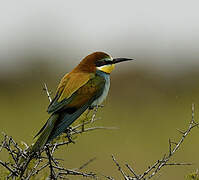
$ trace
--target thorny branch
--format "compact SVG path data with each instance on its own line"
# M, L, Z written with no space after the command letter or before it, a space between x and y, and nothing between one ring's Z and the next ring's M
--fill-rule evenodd
M58 179L60 178L65 179L69 175L76 175L85 177L96 178L96 174L91 172L89 173L79 172L89 164L95 160L95 157L79 167L74 169L75 170L63 168L59 162L63 160L54 157L54 153L58 147L72 143L71 138L75 135L81 134L82 133L99 129L112 129L114 128L100 127L94 127L82 128L82 126L89 125L96 120L96 114L99 107L96 107L93 112L92 116L90 118L86 117L87 121L86 121L68 129L68 135L67 133L68 141L66 137L63 142L59 142L47 144L41 152L34 155L35 162L30 165L29 166L28 161L32 159L28 153L28 149L30 148L27 144L23 142L26 147L24 149L19 146L12 137L7 136L4 132L3 136L4 136L3 140L0 144L0 151L5 150L7 151L11 159L9 162L4 162L0 160L0 165L6 169L7 179L16 179L21 173L23 174L22 179L27 180L43 171L44 169L49 168L50 172L50 179ZM44 89L48 98L50 102L52 101L51 94L48 89L46 84L44 84ZM24 166L28 166L26 170L26 171L22 173ZM25 162L21 163L21 159L25 159ZM45 152L46 155L43 156L41 155Z
M196 123L194 118L195 114L195 106L196 105L192 104L192 115L191 120L187 129L188 130L182 131L183 130L178 130L182 135L179 141L177 142L172 142L169 138L169 150L168 154L165 154L161 159L157 160L154 164L150 166L141 174L137 174L131 166L127 164L126 165L127 169L133 174L131 176L126 174L122 169L118 162L116 160L114 156L112 154L112 158L118 168L119 172L121 173L125 180L148 180L152 178L156 175L158 174L158 173L163 167L168 166L174 166L187 165L191 165L191 163L169 163L169 162L171 158L179 149L183 143L185 139L190 133L192 129L199 126L199 123ZM109 179L109 177L106 178Z
M51 101L52 103L52 99L50 95L51 95L51 92L48 91L48 88L45 82L44 84L44 88L43 89L46 93L50 103Z
M51 154L48 146L46 148L46 153L48 157L49 162L50 174L50 179L57 179L55 177L55 173L53 168L52 161L54 162Z
M80 172L83 168L93 161L95 158L90 160L78 168L72 169L66 169L60 165L62 160L54 157L54 152L61 146L67 145L74 142L71 139L72 136L99 129L116 129L109 127L89 127L85 128L85 126L90 124L97 120L96 115L99 105L94 110L92 116L81 123L75 126L68 129L68 135L67 133L68 140L66 139L62 142L47 144L43 150L35 155L35 161L26 171L21 179L24 180L28 180L32 177L35 176L44 170L49 168L50 172L50 179L67 179L67 175L72 175L86 177L95 178L97 177L95 173L88 173ZM112 154L112 158L122 176L126 180L148 180L154 177L163 167L168 166L191 165L190 163L183 163L169 162L171 158L179 149L183 143L185 139L190 133L192 129L199 126L199 124L195 122L194 117L195 108L192 104L192 117L188 127L186 131L178 130L182 136L178 142L174 142L169 139L169 152L160 159L150 166L141 174L136 173L134 169L129 164L125 164L127 169L132 173L129 176L122 168L115 158ZM0 152L3 150L7 151L11 160L7 162L0 161L0 165L6 169L6 179L15 179L20 175L22 170L21 163L21 159L31 160L27 152L30 147L24 143L22 143L26 146L24 149L19 146L13 138L8 136L4 132L3 136L4 136L3 140L0 144ZM51 97L46 84L44 84L44 89L50 102L52 101ZM104 176L105 178L110 180L114 180L114 178L109 176ZM46 152L44 156L41 155Z
M124 172L117 161L116 160L114 156L112 154L112 158L118 168L118 171L121 173L125 180L126 180L130 179L128 177Z

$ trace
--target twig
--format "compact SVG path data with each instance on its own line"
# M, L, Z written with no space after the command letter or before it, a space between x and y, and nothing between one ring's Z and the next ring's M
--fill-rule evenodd
M126 163L127 168L131 171L131 173L135 176L133 177L126 176L122 169L113 156L113 160L116 164L118 168L118 169L122 174L125 180L135 179L136 180L147 180L153 178L163 167L168 166L178 166L191 165L191 163L169 163L169 161L173 155L177 152L183 143L185 139L190 133L192 129L199 126L199 123L196 123L194 118L195 114L195 107L193 103L192 106L192 115L191 120L187 129L188 130L182 131L183 130L178 130L182 135L180 139L177 143L170 140L169 138L169 152L167 155L165 154L162 159L156 161L153 165L148 167L142 174L138 175L135 172L132 167L131 167L127 164ZM172 149L172 145L174 146Z
M77 129L74 133L74 130L71 134L71 135L78 134L85 132L96 130L102 129L107 130L109 130L118 129L114 127L102 127L98 126L100 127L93 127L84 129L84 131L78 130Z
M96 160L96 156L95 158L93 158L88 161L82 165L78 168L74 169L76 170L80 170L86 167L87 165L88 167L88 163L89 164Z
M102 129L107 130L113 130L118 128L112 127L102 127L98 126L100 127L93 127L84 129L83 133L82 130L83 129L73 131L73 127L70 135L81 134L86 132L91 131ZM50 144L49 147L53 147L52 152L56 151L54 150L61 146L70 144L72 142L68 141L63 141L65 142L53 143L55 144ZM80 125L79 127L81 127Z
M132 172L136 179L139 179L139 174L138 176L130 165L126 164L127 168L131 171L129 172Z
M66 169L62 167L57 166L53 166L53 168L60 170L62 170L58 172L58 176L61 175L80 175L84 177L91 177L95 178L96 176L96 174L94 173L83 173L78 171Z
M38 167L42 160L43 159L39 159L38 161L30 172L26 179L27 180L29 180L31 176L33 176L36 171L37 167Z
M43 90L46 91L47 96L50 102L52 101L52 99L50 95L51 95L51 92L49 92L47 87L46 83L44 83L44 87Z
M188 164L188 166L193 164L191 163L167 163L164 165L173 166L187 166Z
M45 169L49 164L49 162L45 164L34 172L32 175L38 174L41 170Z
M114 156L112 154L112 158L118 168L118 169L121 173L125 180L129 180L128 176L126 175L122 169L119 164L116 160Z
M52 157L50 153L50 151L47 145L46 148L46 153L48 157L49 162L50 174L50 178L53 179L57 179L55 177L55 173L53 169L52 161Z
M18 173L9 167L7 163L4 163L4 162L0 160L0 164L9 170L13 175L18 176Z
M195 123L194 116L195 109L195 105L193 103L192 106L192 117L188 128L182 136L178 143L177 144L167 157L164 158L162 162L161 161L159 165L155 170L148 178L149 179L150 179L155 175L156 175L159 170L164 166L165 166L170 159L176 152L180 147L182 143L183 143L185 139L193 128L199 125L197 124L199 123ZM178 165L181 165L179 162Z
M115 180L113 177L109 176L102 175L107 179L110 180Z

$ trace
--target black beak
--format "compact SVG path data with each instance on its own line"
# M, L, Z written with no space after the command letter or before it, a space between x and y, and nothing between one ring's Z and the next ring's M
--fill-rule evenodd
M134 60L135 59L123 58L115 58L114 60L113 58L112 64L120 63L121 62Z
M130 61L135 59L123 58L116 58L111 61L109 60L110 61L103 60L105 61L98 61L95 63L97 67L99 67L105 65L114 64L126 61Z

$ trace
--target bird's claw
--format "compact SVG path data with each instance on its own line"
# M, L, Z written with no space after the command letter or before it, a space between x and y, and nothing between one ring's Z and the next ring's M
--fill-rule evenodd
M75 141L73 141L70 133L73 131L71 127L68 127L65 132L66 134L65 138L66 136L68 139L69 143L73 143L74 145Z
M91 106L90 105L89 110L93 110L94 108L98 109L99 108L103 108L105 106L103 105L93 105L95 106Z

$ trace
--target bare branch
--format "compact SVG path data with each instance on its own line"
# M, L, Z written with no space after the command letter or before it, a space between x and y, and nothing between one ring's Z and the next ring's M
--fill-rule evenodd
M36 170L34 172L32 175L38 174L41 170L45 169L49 164L49 162L43 165L43 166Z
M116 180L112 177L103 175L103 177L104 177L109 180Z
M160 171L162 167L170 165L190 165L190 163L168 163L168 162L172 156L176 153L181 146L185 139L193 128L199 125L197 124L199 123L195 123L194 117L195 107L193 103L192 105L192 116L191 120L187 129L183 134L182 132L182 137L180 139L177 143L171 142L171 140L169 140L169 154L166 156L162 158L163 159L157 162L159 163L155 163L155 166L153 166L153 169L155 168L154 172L145 179L150 179L154 176ZM140 177L143 177L147 175L149 175L147 174L153 170L151 168L150 168ZM171 148L171 145L172 143L176 145L175 146L172 150Z
M86 167L89 163L93 162L96 158L91 159L82 165L78 168L72 170L64 168L60 164L61 158L55 158L53 153L61 146L70 144L74 143L73 136L76 135L100 129L118 129L114 127L105 127L101 126L97 127L93 127L87 126L97 120L96 117L97 111L100 106L96 106L93 110L92 116L87 117L83 122L73 127L68 128L66 139L62 142L51 143L46 145L41 151L32 155L28 151L29 147L25 142L24 145L27 146L23 149L15 142L13 138L8 136L5 133L3 140L0 144L0 153L2 149L6 150L9 155L10 160L6 162L0 161L0 165L4 167L10 174L5 178L11 178L15 179L22 174L22 180L28 180L33 176L39 174L43 170L48 167L50 171L50 179L66 179L68 175L74 175L93 178L97 179L97 175L94 173L90 173L78 172ZM192 112L191 119L188 126L186 130L183 131L179 130L181 137L178 141L174 142L173 140L169 139L169 151L160 159L150 166L141 174L137 174L134 169L129 164L125 164L126 168L131 172L131 176L127 175L123 170L120 165L112 154L112 159L122 176L126 180L148 180L152 178L159 173L162 168L166 166L178 166L191 165L191 163L186 163L170 162L171 157L177 152L183 143L185 139L190 133L193 128L199 127L199 123L195 123L195 108L193 103L192 108ZM49 90L44 82L44 89L50 102L52 101ZM31 166L31 167L28 166L29 162L34 158L35 160ZM104 176L105 178L110 180L114 180L114 178L109 176Z
M52 101L52 99L50 95L51 95L51 92L49 92L47 87L46 83L44 83L44 87L43 90L46 91L47 96L50 102Z
M142 174L138 175L135 172L132 167L130 167L127 163L126 165L127 167L133 175L135 177L130 177L125 175L118 163L116 162L114 158L113 159L117 166L119 171L122 173L125 180L135 179L136 180L143 180L141 179L147 180L153 178L163 167L168 166L178 166L191 165L191 163L169 163L170 160L173 156L179 149L183 143L185 139L190 133L192 129L199 126L199 123L196 123L194 117L195 119L195 107L193 103L192 105L192 113L191 120L190 120L188 128L184 131L178 130L182 135L179 141L177 142L171 141L171 139L169 139L169 153L164 155L162 158L162 159L156 161L153 165L148 167ZM173 145L173 149L172 147Z
M30 172L26 179L30 179L30 177L34 175L35 173L36 175L36 171L38 170L36 170L40 163L41 163L42 159L39 159L38 161Z
M78 168L74 169L76 170L80 170L86 167L87 165L88 167L88 163L89 164L96 160L96 156L95 158L93 158L88 161L82 165Z
M116 160L114 156L112 154L112 158L118 168L118 169L121 173L125 180L129 180L128 176L126 175L119 164Z
M188 164L188 166L193 164L192 163L167 163L164 165L171 166L185 166L186 165L187 166Z
M46 147L46 153L48 157L49 162L50 174L50 179L56 179L55 176L55 174L52 163L52 159L53 159L50 153L50 151L47 145Z
M7 171L10 171L13 175L18 176L18 173L8 166L8 163L4 163L4 162L0 160L0 164L7 169L9 170Z
M96 174L94 173L83 173L78 171L66 169L62 167L57 166L53 166L53 168L60 170L58 173L57 177L61 175L79 175L85 177L91 177L95 178L96 176Z
M82 122L75 127L69 129L67 136L69 140L60 143L58 142L54 144L47 144L41 151L34 154L29 154L28 152L30 148L24 141L25 149L23 149L16 143L12 137L8 137L4 132L4 136L3 140L0 144L0 153L4 149L9 153L11 161L7 162L0 161L0 165L6 168L10 172L7 178L20 176L22 180L23 179L29 180L32 176L36 175L44 169L49 167L50 171L50 179L64 178L68 175L80 175L86 177L90 177L95 178L97 174L93 173L83 173L76 170L81 170L87 166L90 163L96 159L94 158L74 170L65 169L59 165L60 158L55 158L53 154L59 146L65 145L69 144L73 142L71 137L78 134L99 129L113 129L115 128L101 127L86 127L83 131L81 130ZM44 84L44 89L47 95L50 102L52 101L49 91L46 84ZM85 121L84 125L90 125L92 121L93 115L89 120ZM29 167L29 162L33 160L35 158L35 162ZM41 156L45 151L47 156ZM94 113L98 113L97 112L96 108Z
M135 177L135 179L139 179L139 174L138 176L130 165L126 164L126 166Z

